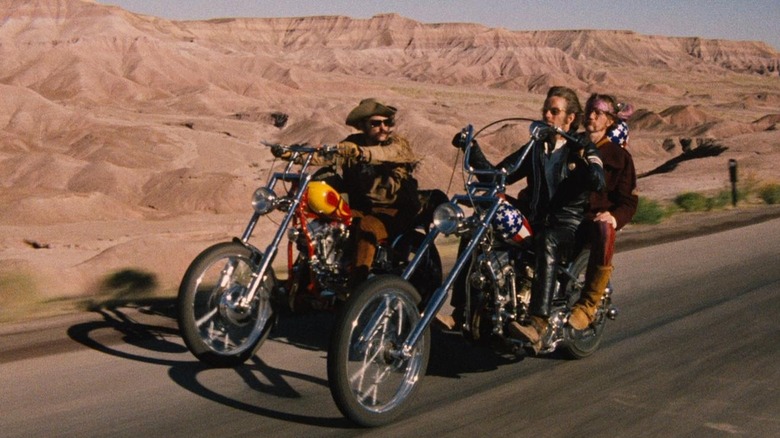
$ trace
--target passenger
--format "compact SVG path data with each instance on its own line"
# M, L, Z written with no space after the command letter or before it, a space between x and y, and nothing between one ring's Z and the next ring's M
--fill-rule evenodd
M589 209L579 231L590 244L590 256L582 293L579 300L572 309L568 322L574 329L583 330L594 320L596 310L603 296L613 270L612 261L616 232L630 222L636 212L638 203L636 173L631 155L625 147L628 140L628 128L625 121L634 112L630 105L619 105L613 96L592 93L586 104L585 115L585 128L590 140L596 144L604 164L606 186L604 190L593 192L590 197Z

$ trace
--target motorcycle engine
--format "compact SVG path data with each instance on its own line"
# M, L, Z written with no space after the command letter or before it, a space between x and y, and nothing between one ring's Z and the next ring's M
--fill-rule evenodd
M345 261L343 255L349 235L348 228L343 223L321 220L314 220L308 223L308 230L311 237L314 248L314 259L311 260L312 268L319 273L324 273L339 274L345 272Z
M516 274L511 254L507 251L485 251L479 257L469 279L472 290L477 290L482 297L479 301L479 309L473 309L475 313L482 314L472 321L474 335L478 333L486 334L490 332L501 335L503 331L504 322L516 318L518 306ZM489 326L485 325L490 321Z
M478 263L479 269L474 272L471 277L472 285L480 289L484 289L487 287L495 287L497 291L503 289L507 282L508 277L514 277L514 270L510 263L508 251L491 251L481 255Z

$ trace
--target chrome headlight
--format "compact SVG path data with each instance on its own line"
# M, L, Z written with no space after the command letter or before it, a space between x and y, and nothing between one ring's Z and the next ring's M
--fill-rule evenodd
M436 208L433 215L433 224L439 231L445 235L449 235L457 231L465 217L465 215L462 209L456 205L449 203L445 203Z
M261 187L254 192L252 200L252 206L258 214L265 214L276 208L277 197L275 193L266 187Z

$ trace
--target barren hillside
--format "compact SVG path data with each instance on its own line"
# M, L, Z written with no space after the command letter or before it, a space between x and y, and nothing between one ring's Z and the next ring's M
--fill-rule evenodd
M664 200L686 190L715 191L727 187L727 159L737 159L742 175L762 180L776 179L780 151L780 55L764 43L650 36L624 31L591 30L516 32L465 23L423 24L391 13L361 20L342 16L173 22L82 0L0 0L0 201L0 257L5 271L50 272L58 279L37 280L37 290L60 284L59 294L81 294L105 272L133 265L159 274L164 288L175 282L192 256L215 236L238 234L249 211L248 196L267 174L273 158L258 141L336 142L351 132L343 122L348 111L363 97L376 97L400 107L398 131L410 138L425 159L419 171L423 186L447 188L454 165L451 136L468 122L478 127L496 119L513 116L537 117L546 88L562 83L577 88L583 101L590 92L609 92L639 108L631 122L631 150L641 174L641 195ZM656 171L688 149L706 145L712 153L682 161L668 172ZM511 138L488 145L497 159L511 148ZM49 252L31 249L25 238L48 243ZM289 115L285 127L274 127L274 112ZM170 262L168 273L159 272L163 261Z

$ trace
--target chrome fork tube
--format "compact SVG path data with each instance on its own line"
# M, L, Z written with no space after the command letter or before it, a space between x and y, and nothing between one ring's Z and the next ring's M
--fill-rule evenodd
M452 269L442 284L432 295L431 299L426 306L421 315L421 319L412 329L409 335L400 348L395 354L405 360L412 357L412 352L414 347L421 337L424 331L430 324L433 318L442 307L448 295L448 293L459 273L470 260L472 254L486 232L492 218L495 214L498 208L499 204L495 203L478 227L476 232L467 246L456 261ZM404 278L408 278L412 273L408 267L404 274ZM429 235L435 232L433 229ZM417 254L416 258L421 254Z
M239 307L245 309L249 307L256 294L268 268L274 259L278 251L278 247L292 219L296 213L309 182L312 176L303 172L308 166L311 156L309 156L304 165L301 173L298 191L271 242L266 248L257 271L252 274L252 278L247 288L247 292L238 302ZM255 226L251 225L252 229Z
M245 244L247 244L259 219L260 213L254 212L245 230L240 239Z

